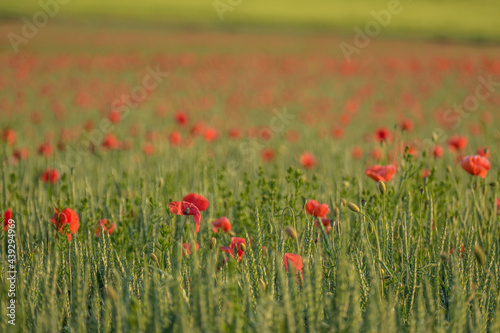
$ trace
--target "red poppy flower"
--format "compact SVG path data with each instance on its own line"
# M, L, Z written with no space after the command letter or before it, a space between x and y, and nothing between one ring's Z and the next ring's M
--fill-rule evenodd
M38 154L47 157L51 155L53 151L52 147L50 143L43 143L41 144L40 144L37 150Z
M170 135L169 140L172 147L180 145L182 138L182 137L181 133L177 131L173 131Z
M228 218L224 216L212 222L212 228L214 233L217 233L219 228L220 229L222 230L226 233L230 231L231 229L231 224Z
M143 146L143 150L144 154L149 155L153 155L155 151L155 149L152 143L148 142L146 142Z
M42 182L46 183L50 182L50 183L54 184L59 180L60 176L58 170L54 169L47 169L41 174L41 178Z
M422 170L422 176L423 178L427 178L431 175L431 171L429 169L426 169Z
M459 151L463 149L467 146L467 139L468 138L457 135L453 135L448 141L448 146L451 151Z
M303 272L303 260L301 256L296 254L290 253L286 253L284 256L284 265L286 272L289 272L289 263L293 263L292 264L296 275L299 271L300 272L302 276Z
M210 142L214 141L217 137L217 132L215 129L211 128L206 128L204 134L204 138L206 142Z
M267 162L269 162L274 159L275 155L274 150L271 148L265 148L261 153L261 157L262 161Z
M197 207L200 212L206 210L209 206L209 201L204 197L198 194L194 193L189 193L188 195L184 196L183 201L185 201L193 204Z
M395 165L390 165L384 166L376 165L366 169L365 174L367 175L375 181L377 182L381 181L385 182L389 182L391 180L397 169Z
M357 146L356 146L352 148L351 152L353 159L361 159L363 156L363 149L361 147Z
M102 143L102 147L106 148L107 149L118 149L120 148L120 144L118 140L113 134L109 133L105 135L105 136Z
M16 160L23 160L27 158L29 154L29 152L27 148L18 148L14 150L13 155Z
M472 175L478 176L482 178L486 178L486 176L491 167L490 163L488 159L482 156L478 155L474 155L472 156L468 156L463 159L461 163L462 168L466 171Z
M194 220L196 224L195 234L199 231L201 216L200 212L197 207L193 204L189 202L183 201L178 201L176 202L170 202L169 204L169 208L172 213L178 215L192 215Z
M191 255L192 251L191 252L192 248L191 243L184 243L182 246L184 250L183 251L183 255ZM198 242L196 242L195 245L195 249L196 251L199 250L200 246Z
M178 111L175 116L175 119L178 125L182 126L186 125L188 121L188 117L187 114L181 111Z
M109 113L108 117L111 122L115 124L119 123L121 120L121 115L120 111L114 110Z
M295 130L289 130L286 135L287 142L288 141L292 143L293 143L297 142L300 138L300 134L299 131Z
M327 235L331 229L331 220L326 218L320 218L315 221L315 227L320 227L319 222L321 221L325 229Z
M484 157L488 159L488 161L491 157L491 152L488 147L480 147L479 149L478 147L476 154Z
M236 140L240 138L241 136L241 131L238 129L231 129L228 133L228 135L231 139Z
M443 156L444 154L444 150L442 146L440 145L435 145L434 149L433 150L433 155L435 158L439 158Z
M58 232L66 235L68 240L71 241L72 239L72 234L76 233L80 225L78 216L76 212L69 208L65 208L60 214L55 208L54 211L54 216L50 220L55 227ZM70 230L66 231L66 225L69 225L69 229Z
M390 131L387 128L383 127L378 129L377 128L375 135L376 140L380 142L385 142L390 140L392 136L391 135Z
M4 232L7 232L8 229L11 224L12 223L8 221L12 219L12 215L11 208L7 208L9 209L4 213Z
M402 121L401 126L402 131L406 131L409 132L413 130L414 126L413 122L411 120L407 119Z
M370 154L372 158L373 157L376 160L380 160L382 157L382 150L379 148L375 147L371 150Z
M329 206L326 204L320 204L315 200L310 200L306 203L305 208L305 210L307 214L317 217L321 217L326 218L326 217L330 212Z
M244 238L232 237L230 246L225 246L221 247L221 250L229 254L233 257L234 257L234 251L235 247L237 248L238 252L238 261L240 261L241 260L244 253L244 249L241 249L241 245L244 244L246 249L246 241Z
M312 153L308 152L304 152L300 157L300 164L307 169L310 169L316 166L317 162L316 159Z
M101 219L98 221L98 225L95 230L95 235L96 237L100 237L101 229L102 228L104 232L108 232L109 236L110 235L113 233L115 226L115 224L113 223L109 223L108 225L108 220L106 219Z
M16 139L16 135L15 131L9 128L7 128L3 130L2 135L2 140L8 144L12 146L15 143Z

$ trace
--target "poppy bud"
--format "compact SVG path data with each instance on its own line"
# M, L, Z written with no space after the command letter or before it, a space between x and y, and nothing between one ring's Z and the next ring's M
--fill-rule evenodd
M333 215L334 217L338 217L340 213L340 211L338 207L334 207L333 210Z
M482 248L478 245L477 244L474 248L474 253L477 261L480 266L484 266L486 261L486 256Z
M246 251L246 245L243 243L241 243L240 246L240 250L242 251Z
M350 201L347 205L350 210L356 213L359 213L360 212L360 208L358 206L351 202Z
M228 234L232 237L236 237L236 236L235 232L231 230L231 231L228 232Z
M348 189L350 187L350 183L348 181L344 181L343 183L343 187L346 189Z
M157 256L153 253L152 252L150 256L151 260L152 260L156 263L158 267L160 266L159 263Z
M295 240L298 238L297 232L294 227L288 226L285 229L286 234L291 238Z
M452 173L452 169L451 166L447 166L446 170L447 170L448 173Z
M379 191L382 195L385 195L386 191L386 186L384 182L383 181L379 181L378 183L378 187Z
M437 143L438 139L438 137L437 133L434 132L432 135L432 141L435 143Z
M212 237L209 242L209 247L210 249L214 249L216 245L217 242L216 238Z
M341 203L344 207L347 206L347 200L345 199L341 199Z

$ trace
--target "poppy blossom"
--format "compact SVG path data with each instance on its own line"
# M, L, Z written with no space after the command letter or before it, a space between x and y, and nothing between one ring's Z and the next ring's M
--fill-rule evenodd
M472 156L468 156L463 159L461 163L462 168L466 171L472 175L478 176L482 178L486 178L486 176L491 167L489 160L485 157L478 155L474 155Z
M214 141L217 137L218 135L216 130L212 128L206 128L203 135L206 142L210 142Z
M182 245L183 249L183 255L190 255L192 252L192 248L191 243L185 243ZM195 245L195 250L197 251L200 247L200 246L198 242L196 242Z
M102 147L106 149L118 149L120 148L120 144L118 140L113 134L109 133L104 137L102 144Z
M69 208L66 208L60 212L62 213L58 213L57 209L54 209L54 216L50 220L55 227L58 232L66 235L68 240L71 241L72 239L72 234L76 233L80 225L78 216L76 212ZM66 229L67 225L69 227L67 231Z
M361 159L363 156L363 149L361 147L357 146L355 147L353 147L351 151L351 156L352 154L353 159Z
M10 207L4 214L4 232L7 232L8 229L11 224L12 223L8 221L12 219L12 213Z
M382 143L383 142L389 141L391 138L392 137L390 132L387 128L383 127L378 129L377 128L375 135L376 140Z
M175 119L178 125L183 126L187 124L188 120L188 117L185 112L179 111L175 114Z
M443 156L444 154L444 150L442 146L440 145L435 145L434 149L433 150L433 154L434 158L439 158Z
M230 246L225 246L221 247L221 250L229 254L233 257L234 257L234 251L235 247L237 248L238 252L238 261L240 261L241 260L246 248L246 241L244 238L232 237ZM244 245L245 247L243 248L240 246Z
M209 206L209 201L204 197L198 194L194 193L189 193L188 195L184 196L183 201L185 201L193 204L197 207L200 212L206 210Z
M409 132L413 130L414 126L413 122L411 120L407 119L402 121L401 126L402 131L404 131Z
M454 136L452 136L448 141L448 146L451 151L459 151L463 149L467 146L467 138L462 136L456 135Z
M199 231L201 216L200 212L197 207L193 204L189 202L183 201L178 201L176 202L170 202L169 205L169 209L173 214L180 215L192 215L194 220L196 224L195 234Z
M13 146L16 140L16 135L15 131L9 128L7 128L3 130L2 135L2 140L8 144Z
M312 153L308 152L304 152L300 157L300 164L307 169L310 169L316 166L317 162L316 159Z
M148 142L146 142L143 146L142 151L143 149L144 154L149 155L153 155L155 151L155 149L152 143Z
M302 276L303 272L303 260L301 256L296 254L290 253L286 253L284 256L284 265L286 272L289 272L289 264L291 263L294 269L296 275L299 271L300 272Z
M376 160L380 160L382 157L382 150L380 148L374 147L371 151L370 153L371 157L375 159Z
M389 182L391 180L397 169L395 165L390 165L384 166L376 165L366 169L365 174L367 175L375 181L377 182L381 181L385 182Z
M326 217L330 212L329 206L326 204L320 204L315 200L310 200L305 204L305 209L306 213L313 216L318 217L326 218Z
M226 233L230 231L231 229L231 224L228 218L224 216L224 217L219 218L212 222L212 228L214 233L217 233L219 228L220 229L222 230Z
M116 110L114 110L109 113L108 117L111 122L115 124L119 123L121 120L121 115L120 111Z
M100 237L101 229L102 228L104 232L107 232L110 236L113 232L115 227L115 224L113 223L109 223L108 225L108 220L106 219L101 219L98 221L98 225L95 230L95 235L96 237Z
M41 174L41 178L42 182L46 183L50 182L50 183L54 184L59 180L60 176L59 171L55 169L47 169Z
M423 169L422 172L422 176L423 178L427 178L431 175L431 171L428 169Z
M266 148L268 149L264 149L261 153L261 157L262 161L267 162L268 162L274 159L275 155L274 150L270 148Z
M173 131L170 135L169 139L171 147L177 146L181 143L182 137L181 133L177 131Z
M241 136L241 131L238 129L232 129L230 130L229 130L228 134L229 138L234 139L232 140L236 140L240 138Z
M51 155L53 151L52 146L49 144L51 143L43 143L39 145L37 151L39 155L47 157Z
M488 147L480 147L479 149L478 147L476 154L484 157L488 159L488 161L491 157L491 152Z
M16 160L23 160L27 158L28 158L29 152L27 148L18 148L14 150L13 155Z

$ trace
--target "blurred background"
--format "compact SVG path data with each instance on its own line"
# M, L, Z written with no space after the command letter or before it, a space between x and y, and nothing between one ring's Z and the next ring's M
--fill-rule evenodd
M305 31L309 32L336 33L347 36L355 35L354 27L364 28L366 24L374 19L374 14L386 10L391 6L397 9L397 14L393 13L388 22L377 35L384 36L426 38L480 42L500 42L500 1L496 0L362 0L313 0L309 1L297 0L146 0L139 1L125 0L2 0L0 4L0 20L5 24L22 24L23 17L32 22L35 14L41 10L50 14L50 24L73 24L94 26L98 24L140 27L157 27L163 29L204 29L231 31L247 31L268 32L273 31L297 33ZM43 23L43 14L37 18Z

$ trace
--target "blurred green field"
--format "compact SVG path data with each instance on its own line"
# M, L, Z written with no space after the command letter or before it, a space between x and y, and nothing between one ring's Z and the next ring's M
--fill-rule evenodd
M174 26L219 29L288 29L322 31L335 31L352 34L355 26L362 27L373 18L369 12L386 9L388 2L380 0L356 0L350 1L328 0L301 1L297 0L278 0L274 1L256 0L232 1L239 4L224 13L224 21L220 19L214 6L215 1L181 0L162 1L158 0L134 1L126 0L122 1L114 0L104 2L96 0L81 0L62 5L55 20L79 20L116 21L167 25ZM389 36L407 36L459 40L486 41L500 41L500 29L498 29L500 13L500 2L493 0L470 1L466 0L424 0L416 1L406 0L400 2L403 9L400 14L393 16L389 25L381 30L381 34ZM28 17L40 9L38 2L30 0L0 2L0 17L5 20L16 19L26 15ZM218 3L228 4L227 0Z

